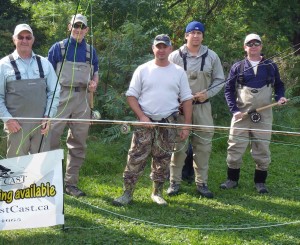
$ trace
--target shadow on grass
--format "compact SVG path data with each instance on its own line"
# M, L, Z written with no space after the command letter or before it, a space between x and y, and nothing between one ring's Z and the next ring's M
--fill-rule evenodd
M255 166L249 154L245 156L245 161L241 170L241 177L238 188L234 190L220 190L219 185L226 179L226 148L223 153L218 147L218 154L212 155L209 178L210 189L214 192L215 198L211 200L199 197L194 184L183 183L180 194L174 197L164 196L170 205L166 207L161 207L152 202L150 197L152 185L149 176L150 169L149 164L136 187L133 204L125 207L118 207L112 206L112 200L122 194L122 188L123 180L122 175L126 162L126 154L120 155L104 152L104 157L93 156L92 164L85 164L80 185L87 189L88 197L81 200L87 203L69 204L74 208L79 207L85 212L92 213L94 218L102 219L107 227L114 226L121 230L130 227L134 234L138 234L142 237L148 237L149 230L156 234L158 229L168 228L177 230L173 235L173 241L181 240L183 235L188 233L192 237L201 234L213 234L219 241L223 239L224 234L236 237L235 244L241 244L249 242L255 244L300 244L299 222L294 225L288 225L288 222L299 221L300 206L299 201L299 182L295 181L299 178L299 171L295 165L296 155L292 157L282 156L281 152L274 154L269 176L267 182L270 194L266 195L259 195L254 188L253 177ZM144 225L147 230L137 231L140 225ZM127 239L128 233L118 233ZM144 242L149 243L151 239L145 239ZM160 244L158 237L155 241ZM139 235L134 238L139 240ZM166 182L165 191L168 184ZM167 235L170 230L166 230ZM290 152L286 153L294 155Z

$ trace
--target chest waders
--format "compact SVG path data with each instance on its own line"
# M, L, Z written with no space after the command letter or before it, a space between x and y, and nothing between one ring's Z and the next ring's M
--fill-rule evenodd
M71 87L76 88L78 87L84 89L85 87L86 89L91 77L91 74L93 74L93 68L91 65L91 60L90 45L86 44L86 62L77 62L69 61L65 60L64 62L58 62L57 64L56 71L57 75L60 75L59 80L60 83L62 87L67 87L68 89ZM65 56L65 48L63 43L61 40L60 45L62 58L63 57ZM61 74L58 74L60 70L61 70ZM60 67L63 66L62 68Z
M62 118L89 119L91 118L91 112L89 104L90 98L89 100L90 95L88 92L88 84L93 73L93 66L91 66L91 56L90 45L86 44L86 62L80 62L64 61L57 63L56 72L59 77L59 81L61 85L60 99L60 103L58 107L57 117ZM66 169L64 181L66 186L76 187L79 180L79 172L85 158L87 144L86 141L90 124L88 123L76 123L64 121L57 121L52 124L51 136L51 149L56 149L60 148L60 139L64 132L66 125L69 128L66 143L68 149L66 165ZM66 50L62 41L61 40L60 47L62 56L64 59Z
M182 175L187 175L181 171L192 173L193 164L191 159L193 159L197 167L194 168L195 172L195 179L196 185L205 183L206 185L208 178L208 165L211 149L211 139L213 136L213 128L209 129L206 129L202 132L197 132L197 136L193 135L190 138L192 150L187 151L189 146L187 143L185 146L181 142L176 144L176 149L184 149L174 153L171 161L170 170L170 181L176 183L180 183L182 179ZM183 65L188 77L189 84L193 94L207 89L211 84L211 76L204 69L205 64L208 54L208 50L200 57L201 65L199 61L193 65L192 63L193 70L188 70L188 66L187 53L183 53L179 48L179 53L183 61ZM213 121L211 113L211 105L208 100L201 102L193 102L193 125L206 125L213 126ZM182 115L178 117L178 123L183 123L184 119ZM190 153L189 162L185 163L186 153Z
M37 118L43 118L46 109L47 97L47 91L46 80L44 77L44 73L41 62L41 58L37 55L36 58L40 75L40 78L34 79L22 79L21 74L12 55L9 55L10 62L15 72L16 80L7 81L5 87L6 92L5 95L5 100L6 106L10 114L14 117ZM41 138L40 128L36 128L40 125L40 122L33 123L27 120L26 121L18 120L22 128L18 133L10 134L8 141L8 156L13 156L16 154L17 148L21 143L26 148L22 154L20 149L20 155L26 154L30 151L32 153L37 153L37 150L29 150L36 147L36 146L29 142L33 138ZM38 140L33 144L39 144ZM25 142L21 142L22 138ZM23 138L27 137L27 139Z
M265 80L267 85L260 88L253 88L247 87L247 83L245 82L244 73L245 62L249 62L246 59L242 61L239 69L239 73L236 80L236 88L237 106L243 113L251 111L255 111L257 108L271 104L272 98L272 92L274 85L274 81L275 83L274 77L272 77L270 69L271 63L262 62L266 65L267 75ZM272 109L270 107L265 114L269 117L271 112L272 114ZM256 122L256 116L254 115L252 119L253 122ZM259 118L259 122L261 119L261 115L257 115ZM257 71L259 73L259 66ZM263 112L260 114L264 114Z
M227 172L229 180L238 181L239 177L240 168L242 164L242 157L247 148L249 143L251 148L251 155L256 165L255 177L260 171L264 175L268 169L271 159L269 147L271 136L271 132L266 132L256 131L255 129L268 131L272 130L272 108L270 107L260 112L261 118L259 122L252 121L250 117L246 117L241 120L235 121L233 116L231 123L230 134L228 141L227 158L228 171ZM241 112L246 113L260 107L265 106L270 104L272 100L272 95L274 80L270 74L270 62L267 66L267 70L266 85L261 88L255 88L247 87L244 78L240 79L244 71L244 65L243 63L248 61L242 61L240 69L240 74L237 80L236 93L237 105ZM259 180L255 180L256 183L264 183L266 176ZM241 128L247 128L252 129L251 131L245 130L241 130ZM259 73L259 67L257 71Z

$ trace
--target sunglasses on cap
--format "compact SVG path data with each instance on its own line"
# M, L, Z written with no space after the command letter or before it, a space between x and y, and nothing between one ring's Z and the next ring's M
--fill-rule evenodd
M251 42L244 44L248 47L251 47L256 46L257 47L261 45L261 42L257 41L255 42Z
M26 36L18 35L17 38L19 40L24 40L25 39L29 41L30 40L32 40L32 36Z
M78 28L82 29L86 29L88 27L86 26L82 23L75 23L71 26L75 29L79 29Z

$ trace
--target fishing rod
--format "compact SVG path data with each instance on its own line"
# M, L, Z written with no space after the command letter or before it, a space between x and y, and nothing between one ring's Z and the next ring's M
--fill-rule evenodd
M49 118L54 99L57 89L63 66L63 65L65 61L67 52L65 52L63 59L62 64L59 71L56 82L52 97L49 110L47 114L47 118ZM44 138L44 135L42 135L42 136L38 150L38 153L40 153L40 152ZM80 1L82 0L79 0L76 8L75 15L75 17L77 13L80 5ZM71 33L71 31L68 38L67 49L68 49L70 41ZM42 126L43 128L47 127L47 124L50 123L49 121L43 125ZM74 18L71 29L72 27L73 29L73 23L74 25L75 18ZM50 128L50 125L49 126Z
M122 125L124 124L132 126L142 126L163 127L174 128L178 129L187 128L191 130L200 131L206 131L213 128L222 129L226 130L231 129L231 127L221 126L198 125L188 124L169 123L149 122L132 121L112 120L101 120L103 119L97 120L85 119L63 118L51 118L52 121L66 121L76 123L90 123L92 120L94 123L103 124ZM264 132L270 132L289 135L300 136L300 132L278 131L258 129L240 128L237 129L246 130ZM33 121L33 118L15 117L16 120L24 120ZM34 118L34 120L41 120L44 118ZM6 117L0 117L0 119L9 119Z
M242 114L242 118L241 120L247 116L248 115L249 115L252 122L257 123L261 121L261 115L262 114L258 113L266 109L271 108L275 106L279 105L278 102L276 102L271 104L255 109L247 111L249 112L245 112ZM281 105L287 104L285 103ZM289 100L290 99L286 100L289 101Z
M279 53L274 55L267 59L264 60L266 61L270 61L275 57L279 56L288 50L296 47L300 45L300 43L296 44L294 46L290 47ZM229 79L225 79L225 80L219 83L209 87L205 90L202 92L206 92L227 82L228 80L229 82ZM266 64L262 63L258 63L257 65L249 67L249 68L243 71L243 73L244 73L249 70L257 66L264 65ZM299 51L300 49L300 48L299 48L295 50L291 53L283 57L285 58ZM238 77L241 74L237 74L234 78Z
M93 14L92 9L92 5L91 1L89 2L90 6L90 53L91 57L90 62L90 80L93 80L93 70L94 72L92 61L93 63L93 57L94 59L93 52L93 27L92 16ZM91 91L90 94L90 101L91 119L101 119L101 115L99 111L94 109L94 96L95 92L93 91Z

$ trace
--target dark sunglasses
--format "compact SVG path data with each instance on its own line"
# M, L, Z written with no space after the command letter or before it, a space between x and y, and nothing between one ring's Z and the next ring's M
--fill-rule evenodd
M256 46L257 47L261 45L261 42L249 42L251 43L246 43L247 48L248 47L251 47Z
M24 40L25 39L29 41L30 40L32 40L32 36L24 36L18 35L17 38L19 40Z
M76 23L71 26L75 29L81 28L79 29L85 29L88 27L86 26L85 25L81 23L79 24L80 23Z

